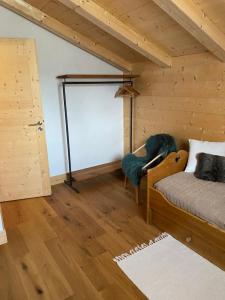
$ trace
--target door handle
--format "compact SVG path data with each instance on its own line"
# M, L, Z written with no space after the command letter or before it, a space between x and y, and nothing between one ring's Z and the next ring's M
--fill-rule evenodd
M38 123L29 124L28 126L41 126L43 123L40 121L36 122Z

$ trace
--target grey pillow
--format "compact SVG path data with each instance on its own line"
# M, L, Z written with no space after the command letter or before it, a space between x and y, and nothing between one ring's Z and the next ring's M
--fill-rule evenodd
M194 174L197 178L210 181L222 182L225 183L225 157L223 156L214 155L205 153L199 153L196 158L197 158L197 164L196 169Z

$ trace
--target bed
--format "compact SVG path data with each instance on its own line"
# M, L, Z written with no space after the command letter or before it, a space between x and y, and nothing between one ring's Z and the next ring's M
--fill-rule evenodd
M194 250L220 267L225 270L225 183L208 182L195 178L193 174L183 172L187 163L188 155L186 151L182 150L176 153L172 153L160 164L156 167L148 170L147 183L147 222L156 226L162 230L167 232Z

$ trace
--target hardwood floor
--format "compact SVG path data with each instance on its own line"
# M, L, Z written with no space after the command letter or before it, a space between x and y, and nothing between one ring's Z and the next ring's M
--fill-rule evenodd
M76 194L63 184L53 187L53 193L52 197L31 199L5 203L2 206L5 225L9 243L0 247L0 300L50 299L52 300L115 299L121 300L146 299L136 287L130 282L113 261L112 258L132 248L138 244L153 238L159 234L159 230L152 226L147 225L144 221L142 211L136 207L133 193L128 190L124 190L122 178L117 174L104 175L79 183L80 194Z

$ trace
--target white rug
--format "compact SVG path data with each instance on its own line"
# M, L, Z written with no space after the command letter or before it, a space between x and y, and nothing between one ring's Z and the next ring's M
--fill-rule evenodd
M147 298L153 300L225 300L225 272L220 269L166 233L163 234L148 244L142 244L129 252L115 258L114 260L122 270Z

